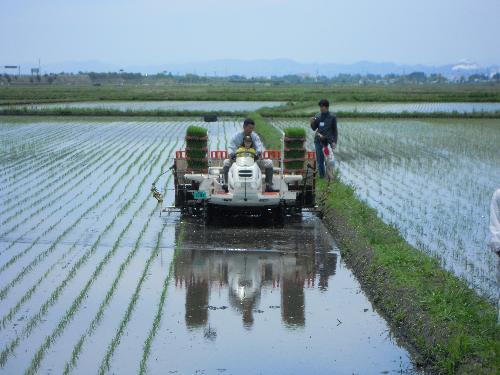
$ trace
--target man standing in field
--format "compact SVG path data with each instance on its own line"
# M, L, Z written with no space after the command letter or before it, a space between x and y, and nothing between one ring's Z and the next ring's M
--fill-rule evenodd
M325 178L325 157L323 153L323 149L325 141L331 146L333 151L336 147L338 134L336 116L329 111L329 102L325 99L321 99L318 104L320 109L320 114L311 118L310 123L311 129L316 132L314 140L318 170L320 178Z
M497 189L494 193L492 199L490 207L490 220L489 229L490 235L489 244L490 248L497 256L497 285L499 297L498 302L499 313L498 316L498 322L500 325L500 189Z
M251 137L256 154L255 158L259 167L265 171L266 192L276 192L273 188L273 164L271 159L262 159L263 146L259 136L254 132L255 122L250 118L244 119L243 127L243 131L235 134L230 141L228 148L229 159L224 160L223 170L224 176L224 183L223 188L227 193L228 189L227 185L228 181L229 169L236 159L236 150L240 147L244 145L244 139L247 135Z

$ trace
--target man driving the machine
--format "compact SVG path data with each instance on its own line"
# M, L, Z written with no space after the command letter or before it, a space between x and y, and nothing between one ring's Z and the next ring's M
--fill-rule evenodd
M254 157L259 167L265 171L266 192L276 192L273 188L273 164L271 159L263 159L262 156L263 148L262 143L259 137L254 131L255 123L251 118L244 119L243 127L243 131L235 134L230 141L228 148L229 159L224 160L223 170L224 176L224 183L223 188L227 193L228 189L227 185L228 181L229 169L236 159L238 149L243 146L245 137L249 137L252 142L253 149L255 150L255 155Z

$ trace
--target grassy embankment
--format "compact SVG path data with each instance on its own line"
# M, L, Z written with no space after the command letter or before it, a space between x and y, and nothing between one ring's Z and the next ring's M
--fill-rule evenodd
M344 259L353 270L376 307L388 320L397 336L404 341L419 363L432 372L454 374L500 374L500 328L497 324L497 314L495 308L486 300L480 297L461 280L449 272L442 269L437 261L409 245L395 228L384 223L373 210L355 196L354 190L338 180L329 185L321 181L318 185L318 200L326 223L340 247ZM257 130L267 145L275 139L277 131L260 116Z
M200 111L178 110L125 110L101 108L54 108L32 109L25 107L20 108L8 108L0 109L0 115L7 116L88 116L113 117L193 117L202 116L208 114L214 114L219 116L234 117L239 117L244 116L246 112L240 111Z
M211 114L219 116L232 117L242 117L247 113L243 111L219 111L165 110L125 110L102 108L54 108L32 109L25 107L19 108L6 108L0 109L0 116L75 116L126 117L196 117ZM374 112L340 111L336 111L337 118L366 118L389 119L401 118L420 119L447 118L484 119L496 119L500 118L500 111L490 112L473 112L467 113L455 112L433 112L429 113L417 112L385 113ZM315 113L307 110L298 111L294 109L298 106L283 105L274 109L270 108L260 109L258 112L262 115L268 117L295 118L307 118Z
M500 84L454 84L432 85L350 85L344 84L328 85L312 84L290 85L264 85L231 83L222 85L203 84L141 85L105 85L98 87L87 85L49 85L11 86L0 87L0 104L48 103L52 102L91 101L125 101L194 100L198 101L211 100L249 101L253 100L262 101L277 101L312 102L316 103L319 98L325 97L335 102L439 102L447 101L456 102L500 102Z

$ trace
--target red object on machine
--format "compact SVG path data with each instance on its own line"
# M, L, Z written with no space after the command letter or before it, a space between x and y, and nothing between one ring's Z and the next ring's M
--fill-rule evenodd
M180 151L176 151L176 159L186 159L186 151L182 150L178 150Z
M211 151L210 154L211 159L227 159L227 151L223 150L217 150L215 151Z
M263 152L263 158L266 159L270 159L277 160L281 158L281 152L277 150L267 150Z

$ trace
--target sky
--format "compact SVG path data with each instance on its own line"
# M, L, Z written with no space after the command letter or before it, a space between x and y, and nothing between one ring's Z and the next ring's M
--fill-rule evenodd
M500 0L312 0L300 1L278 0L22 0L0 0L0 65L37 62L39 57L44 63L94 60L112 64L129 65L193 62L232 58L245 60L286 58L305 63L340 63L345 64L364 61L435 65L454 63L466 59L484 65L500 64Z

